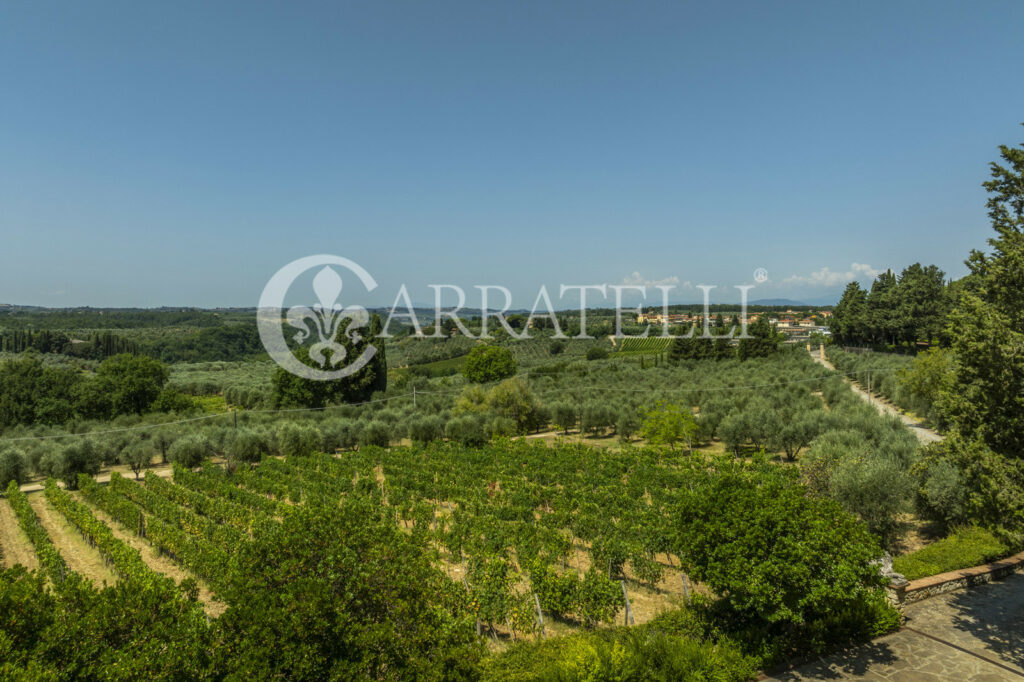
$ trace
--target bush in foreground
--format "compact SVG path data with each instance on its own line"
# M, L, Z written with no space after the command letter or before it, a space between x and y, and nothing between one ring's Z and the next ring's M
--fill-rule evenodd
M581 680L631 682L690 680L743 681L754 678L756 667L754 660L742 654L732 641L711 639L694 611L683 609L663 615L644 625L629 628L620 627L588 633L517 644L485 662L483 680L518 682L541 680Z
M692 577L708 586L722 598L711 607L722 627L742 638L749 650L761 646L766 664L795 652L820 652L838 644L887 632L898 624L898 615L885 601L880 573L870 562L881 555L881 549L866 527L832 501L808 496L804 487L779 478L747 475L739 471L710 475L701 483L680 491L676 547Z
M373 507L357 497L338 507L299 507L281 523L268 523L240 551L226 600L233 605L217 622L221 639L214 667L232 679L472 679L481 655L463 590L432 565L428 554Z

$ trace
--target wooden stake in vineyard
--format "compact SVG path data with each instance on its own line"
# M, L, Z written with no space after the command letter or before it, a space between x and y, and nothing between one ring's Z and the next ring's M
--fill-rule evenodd
M539 597L535 591L533 594L536 607L539 626L541 636L545 638L545 629L541 606L539 601Z
M625 603L625 608L624 625L634 625L634 620L629 599L624 579L620 581Z

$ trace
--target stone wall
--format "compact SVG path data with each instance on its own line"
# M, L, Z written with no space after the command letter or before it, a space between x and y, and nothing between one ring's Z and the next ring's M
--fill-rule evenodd
M1024 570L1024 551L1008 558L988 564L944 573L899 584L890 585L888 589L889 597L894 604L901 605L915 602L948 592L990 582L1020 570Z

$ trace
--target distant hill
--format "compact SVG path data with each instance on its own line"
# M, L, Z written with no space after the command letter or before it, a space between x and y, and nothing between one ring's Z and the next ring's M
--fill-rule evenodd
M771 298L767 299L761 299L749 301L748 305L773 306L807 306L811 304L784 298Z

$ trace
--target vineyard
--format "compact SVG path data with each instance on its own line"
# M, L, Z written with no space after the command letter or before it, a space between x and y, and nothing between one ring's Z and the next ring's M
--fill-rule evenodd
M511 442L475 449L440 445L393 449L367 448L340 456L266 457L255 467L230 473L212 463L195 472L176 466L172 482L148 472L140 483L114 473L108 486L82 475L78 492L65 491L49 480L43 493L47 502L95 548L118 576L163 594L176 594L175 583L149 567L138 551L117 538L97 513L135 535L212 588L217 600L228 599L232 561L261 525L279 524L302 505L327 506L353 496L374 504L465 589L481 631L496 640L536 635L547 617L548 628L570 630L581 625L592 626L623 618L628 596L666 608L670 596L684 594L687 584L670 549L669 508L672 491L697 475L695 467L670 461L656 451L600 454L574 446L552 450L540 444ZM43 529L25 494L12 485L7 498L51 583L63 583L71 573L60 552ZM655 608L630 616L650 619ZM193 588L191 581L178 591L180 598Z
M913 493L916 441L904 428L856 398L842 379L794 350L754 360L692 361L651 369L639 358L556 361L491 385L467 385L464 377L436 377L389 392L372 403L318 410L212 413L181 426L125 420L127 430L67 439L66 457L111 461L111 453L142 449L149 464L101 478L55 469L40 491L27 494L13 484L0 504L5 565L34 563L38 571L0 573L0 594L16 595L13 612L47 614L10 656L17 677L36 659L74 678L98 664L89 646L109 650L107 667L131 658L143 678L166 666L179 678L287 675L386 678L388 669L433 679L545 679L572 661L607 660L625 646L637 671L628 679L683 679L699 670L730 671L720 679L748 679L759 665L772 664L803 648L832 646L889 627L891 619L879 604L870 560L900 540L900 516ZM24 438L25 459L47 469L58 432L38 429L39 438ZM814 593L805 576L826 576L843 561L851 581L842 589ZM88 641L70 662L61 657L67 622L85 623L77 636ZM165 662L156 641L175 641L175 661ZM589 447L575 442L583 435L615 446ZM777 575L778 566L794 566L791 585ZM713 548L752 542L733 556ZM859 492L867 485L884 493L867 501ZM770 583L768 594L749 594ZM756 539L747 527L765 528Z
M138 482L113 472L107 485L81 474L77 490L65 490L49 479L43 492L28 495L11 483L6 499L49 587L22 605L32 609L48 597L74 605L95 598L127 611L160 602L155 618L171 618L200 653L177 671L190 677L199 665L219 672L263 664L293 671L299 652L280 661L253 632L271 612L283 614L276 625L291 633L297 621L327 610L336 615L368 611L417 643L398 647L403 666L425 665L444 652L473 667L454 678L476 677L482 653L495 679L505 679L517 659L497 654L519 641L549 652L548 639L566 637L571 646L605 646L592 633L647 632L657 638L679 629L680 606L705 603L714 591L687 575L685 556L694 556L693 537L678 534L680 491L699 491L725 480L747 481L765 489L796 490L797 469L758 458L691 456L680 451L632 448L615 451L568 445L549 447L537 442L501 440L474 449L442 442L390 449L365 447L353 452L263 457L258 463L231 471L211 462L196 470L175 466L171 481L148 471ZM696 646L691 663L739 671L721 679L747 679L754 663L708 625L699 630L690 620L672 646ZM44 529L39 512L56 513L109 568L117 583L103 588L74 570L68 542ZM217 647L251 647L244 664L217 660ZM381 672L372 649L355 651L354 669ZM841 514L827 526L854 522L831 506L812 514ZM379 637L381 627L371 622L358 626ZM417 614L392 615L396 602ZM13 573L12 589L32 575ZM302 646L310 646L310 633L300 628ZM297 615L295 598L311 603ZM141 637L143 632L129 628L122 636Z
M672 338L651 337L645 338L631 338L623 338L619 341L618 352L622 354L658 354L666 352L671 344Z

